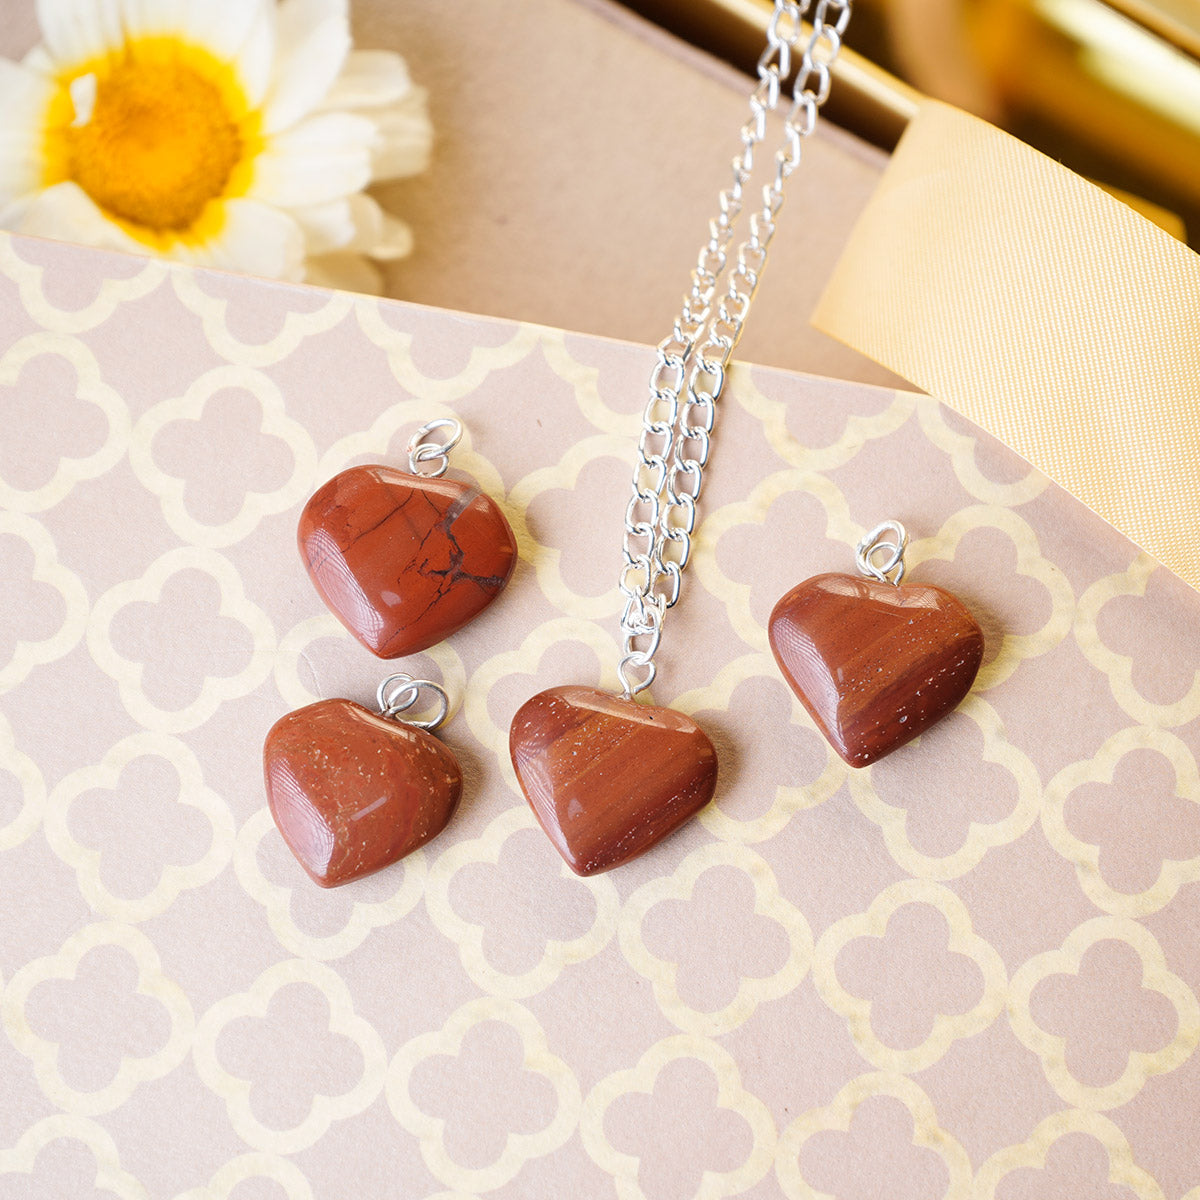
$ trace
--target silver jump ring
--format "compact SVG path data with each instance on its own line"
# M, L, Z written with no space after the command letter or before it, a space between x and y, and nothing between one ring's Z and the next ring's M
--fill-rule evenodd
M456 418L438 418L424 424L412 436L407 447L410 473L432 478L438 478L445 474L449 464L448 453L460 442L464 428ZM451 432L445 441L423 440L437 429L446 429ZM421 470L422 464L436 464L432 470Z
M396 673L384 679L377 690L377 702L381 716L400 720L400 714L409 710L418 700L423 689L432 691L436 698L436 707L432 716L404 718L401 723L429 731L434 731L444 723L449 709L448 695L440 685L428 680L417 680L405 673Z
M878 581L899 585L904 576L905 568L903 557L908 541L908 535L902 524L895 520L888 520L879 524L858 543L856 554L856 564L859 572ZM886 558L880 562L875 561L878 554L885 554ZM885 535L891 535L891 540L885 540Z

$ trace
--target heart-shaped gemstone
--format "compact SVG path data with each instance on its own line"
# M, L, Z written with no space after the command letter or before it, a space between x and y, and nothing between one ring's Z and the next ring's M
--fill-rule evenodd
M718 767L713 743L691 719L671 709L643 705L589 687L567 686L543 691L526 702L514 717L510 733L510 750L517 777L538 821L573 872L586 876L606 871L638 857L702 808L713 795Z
M887 583L845 574L827 574L810 578L787 593L775 606L769 622L770 643L784 676L836 751L850 766L864 767L908 742L956 707L971 688L982 659L984 635L968 609L953 595L933 585Z
M306 504L298 528L299 549L315 586L326 604L360 642L381 658L388 659L417 652L447 637L481 612L504 589L517 560L516 542L507 521L494 501L474 487L457 481L408 474L381 465L349 468L322 486Z
M462 783L459 765L451 752L437 739L424 731L375 714L348 700L330 698L285 715L269 730L264 747L264 772L269 808L283 838L306 872L322 887L332 887L375 872L417 849L445 828L459 801Z

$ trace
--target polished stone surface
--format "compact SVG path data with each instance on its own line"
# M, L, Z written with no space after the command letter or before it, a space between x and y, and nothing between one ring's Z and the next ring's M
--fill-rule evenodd
M379 716L350 701L330 698L285 715L269 730L264 747L264 774L269 807L281 835L307 873L322 887L333 887L381 870L426 843L446 826L458 803L463 782L456 758L438 739L421 730Z
M578 875L598 874L638 857L701 809L712 796L716 781L717 759L711 741L687 716L670 709L638 704L590 687L564 686L541 692L525 703L515 716L510 730L510 751L517 776L536 817L570 868Z
M904 745L956 707L969 691L982 660L983 634L977 622L960 600L937 586L917 584L894 585L847 574L828 574L810 578L787 593L776 605L769 621L770 643L783 674L835 750L852 766L863 767Z
M485 609L505 586L515 566L518 551L510 526L495 502L473 486L453 480L415 476L382 465L349 468L323 485L308 501L299 522L298 543L307 570L323 600L357 639L375 654L386 659L415 653L447 637Z

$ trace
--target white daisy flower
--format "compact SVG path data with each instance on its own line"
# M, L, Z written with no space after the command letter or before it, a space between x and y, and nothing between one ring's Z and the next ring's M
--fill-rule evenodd
M43 42L18 63L0 59L0 228L269 276L378 292L379 271L367 260L399 258L411 251L411 231L361 190L373 181L415 174L428 164L432 134L423 90L412 84L402 57L389 51L352 51L346 0L195 0L37 0Z

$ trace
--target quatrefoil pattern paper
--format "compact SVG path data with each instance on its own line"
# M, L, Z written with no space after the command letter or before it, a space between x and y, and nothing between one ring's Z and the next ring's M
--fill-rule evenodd
M855 1197L1005 1200L1033 1194L1175 1200L1200 1197L1200 769L1200 600L1023 462L929 397L746 367L732 371L683 601L668 619L655 698L690 714L711 734L723 764L717 798L693 823L622 871L584 881L566 871L523 803L506 751L510 716L536 690L562 683L616 685L619 533L650 351L570 334L0 237L0 890L0 1194L174 1200L402 1196L407 1200L581 1196L630 1200ZM478 621L404 666L445 681L456 706L446 730L469 783L446 833L390 870L332 893L315 889L286 850L264 807L261 737L283 711L335 694L369 703L381 672L316 600L293 548L298 509L316 484L356 462L402 462L407 435L422 421L453 414L468 431L452 463L498 499L518 536L521 561L507 593ZM847 569L858 536L886 516L909 526L911 574L961 594L983 622L988 647L974 692L953 716L883 763L854 772L832 753L776 673L764 630L773 601L806 574Z

